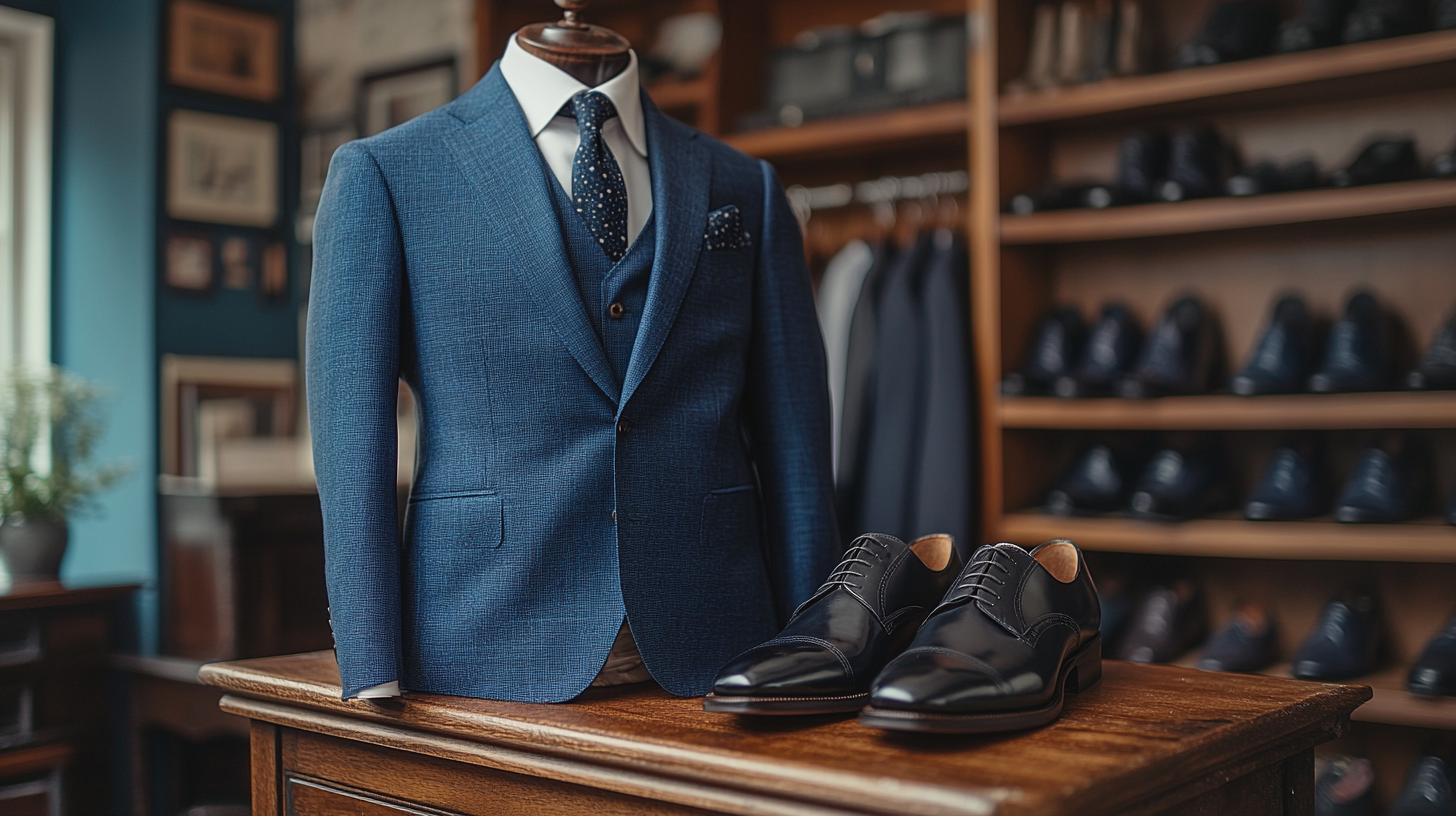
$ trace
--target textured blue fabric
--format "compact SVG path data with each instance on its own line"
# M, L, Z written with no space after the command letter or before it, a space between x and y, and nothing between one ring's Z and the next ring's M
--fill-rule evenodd
M828 399L822 348L797 225L771 168L665 117L643 95L653 182L655 237L650 279L630 360L620 381L582 303L551 197L551 179L497 65L476 87L446 107L335 152L317 220L307 353L309 407L325 526L328 588L344 696L395 678L408 690L525 701L562 701L581 693L600 669L625 615L651 675L671 693L703 695L723 662L772 635L788 612L811 594L840 552L833 520ZM404 377L417 399L419 430L416 478L402 542L395 526L395 378ZM751 249L703 251L708 214L732 203L757 240Z
M572 197L577 215L585 223L599 248L614 262L621 260L628 251L627 208L626 186L619 166L601 132L603 124L618 114L607 95L597 91L581 91L572 96L571 104L573 117L577 122L579 141L572 168Z

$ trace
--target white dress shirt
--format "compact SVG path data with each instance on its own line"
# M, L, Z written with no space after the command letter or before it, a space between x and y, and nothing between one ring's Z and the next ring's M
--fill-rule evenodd
M513 35L500 62L500 70L523 112L533 138L546 163L569 198L572 193L572 168L580 139L575 118L557 115L575 93L588 88L574 77L521 49ZM636 53L631 51L627 69L596 88L610 99L618 114L603 125L602 133L618 164L625 183L628 202L628 243L634 243L653 211L652 189ZM604 667L591 685L598 686L642 682L650 678L624 620ZM357 695L364 700L400 696L398 680L366 688Z

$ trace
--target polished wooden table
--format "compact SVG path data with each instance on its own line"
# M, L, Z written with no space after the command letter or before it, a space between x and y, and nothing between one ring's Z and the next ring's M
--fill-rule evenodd
M223 711L251 718L254 816L399 816L403 814L832 814L1312 814L1313 747L1342 733L1351 711L1371 696L1368 688L1107 662L1102 684L1070 701L1060 721L1038 730L986 737L889 736L842 717L749 719L703 713L699 700L673 698L650 684L589 692L573 704L537 705L426 695L381 702L343 701L331 652L206 665L199 678L224 690Z

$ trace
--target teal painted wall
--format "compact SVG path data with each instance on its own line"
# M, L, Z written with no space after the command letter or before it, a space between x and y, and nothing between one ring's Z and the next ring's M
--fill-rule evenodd
M53 356L58 364L110 389L111 423L99 455L105 459L125 459L133 468L130 478L101 497L99 513L72 523L72 545L63 565L63 580L82 582L123 579L145 583L139 607L142 651L155 652L157 625L156 415L155 280L159 22L160 0L57 0L56 189Z

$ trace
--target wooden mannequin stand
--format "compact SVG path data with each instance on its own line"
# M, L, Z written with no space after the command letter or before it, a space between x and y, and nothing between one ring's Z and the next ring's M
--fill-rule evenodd
M620 74L630 63L630 42L619 34L609 29L581 22L577 17L589 6L589 0L554 0L564 13L563 19L556 23L538 23L523 27L517 34L517 42L527 52L561 69L589 87L595 87Z

